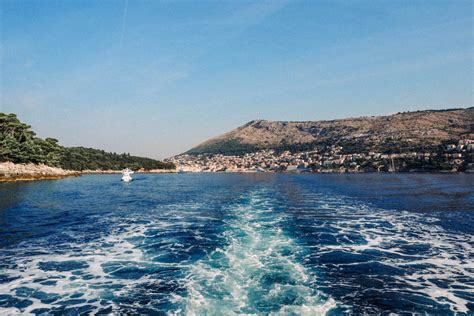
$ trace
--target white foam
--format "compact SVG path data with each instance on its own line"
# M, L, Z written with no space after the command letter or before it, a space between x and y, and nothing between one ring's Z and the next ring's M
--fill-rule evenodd
M227 246L222 249L216 249L206 260L202 260L190 268L186 284L188 293L185 297L175 296L174 300L182 304L184 312L189 315L218 314L223 315L259 313L258 307L254 306L254 302L274 302L278 305L267 307L274 310L273 315L292 313L311 315L324 314L335 306L335 300L323 298L308 281L316 279L293 257L300 250L296 242L284 234L280 226L283 219L281 214L274 214L266 219L267 214L274 212L263 192L255 192L247 205L236 205L231 210L235 217L226 223L227 231L223 234L227 241ZM296 294L298 303L293 305L277 304L285 294L285 290ZM280 274L289 281L265 283L265 278L274 276L279 278Z
M6 275L18 278L8 283L0 284L0 293L9 294L15 296L15 292L18 288L23 287L52 294L56 294L61 297L58 301L48 304L41 303L39 299L29 297L26 298L34 303L23 309L10 308L7 313L26 315L39 308L52 308L60 306L60 302L71 297L68 296L77 293L82 293L81 299L88 301L98 299L95 303L81 303L77 305L92 305L95 309L104 308L99 303L100 295L103 290L94 287L109 284L118 284L125 287L136 281L126 279L126 283L114 278L110 278L108 273L103 272L103 265L118 262L140 262L144 259L142 252L126 239L133 237L142 236L144 229L143 225L129 227L130 229L118 235L111 235L98 241L82 245L81 252L58 255L54 254L47 254L18 258L18 264L22 269L3 270ZM70 271L45 271L41 269L39 264L45 262L63 263L69 261L87 262L88 267L81 269L81 275L75 275ZM44 285L33 281L38 279L44 279L48 281L56 281L55 284ZM111 247L100 247L104 243L111 243ZM91 274L92 278L83 279L87 275ZM28 251L36 250L29 247Z
M104 271L104 266L116 263L117 269L129 262L136 266L145 265L170 266L187 269L188 274L183 281L188 291L187 295L173 294L172 301L182 305L169 314L222 314L249 313L254 311L253 301L256 291L264 299L279 299L287 290L298 294L298 303L280 306L271 313L276 315L289 313L313 315L323 314L336 307L336 302L314 289L317 278L295 257L301 250L301 246L283 232L284 214L277 212L271 207L270 198L263 192L255 192L247 205L236 205L232 208L236 217L225 222L228 230L222 234L227 243L193 265L155 262L144 254L137 245L149 229L161 228L165 231L173 229L174 225L184 227L190 224L184 215L171 210L166 214L174 220L162 220L147 224L119 225L116 232L87 244L70 245L81 251L56 254L20 255L21 249L17 260L18 267L2 271L7 275L18 278L0 285L0 293L13 295L20 286L62 296L63 301L78 292L84 293L81 299L89 300L100 299L104 291L97 286L113 285L121 288L107 289L116 296L126 296L128 291L150 280L148 275L136 280L114 278ZM390 290L408 291L428 297L441 304L448 304L451 312L468 313L468 301L456 293L453 285L462 285L465 292L474 293L474 283L459 279L464 276L474 281L474 263L471 259L474 255L474 236L460 233L451 233L436 225L436 219L424 214L382 210L339 197L319 195L313 198L314 207L311 211L337 215L314 223L315 230L322 228L334 229L339 245L313 246L321 255L337 250L360 254L370 250L376 250L386 254L399 255L380 259L380 263L405 270L408 265L422 264L430 266L423 270L418 269L400 276L394 276L401 286ZM61 262L70 261L87 261L88 267L84 268L81 275L74 276L71 271L45 271L39 268L39 262ZM23 309L0 308L2 314L29 314L36 308L53 308L59 306L59 302L44 304L40 300L29 297L33 304ZM263 288L261 278L281 271L291 284L277 283L261 292ZM402 242L408 245L428 245L429 249L420 253L407 253L401 246ZM80 304L93 305L95 310L111 306L115 312L120 311L111 299L105 307L98 302ZM33 281L40 278L51 280L56 277L57 284L43 285ZM192 219L215 220L212 216L201 216L197 207ZM450 281L451 287L441 287L432 279ZM351 241L352 236L361 236L366 242L358 244ZM176 243L165 245L166 249L186 246ZM26 251L45 251L42 247L29 247ZM202 233L196 232L196 239L208 239ZM111 247L102 247L102 243L109 243ZM88 273L92 278L84 278Z
M338 250L353 253L363 253L368 250L375 250L388 254L393 254L399 256L395 258L389 256L385 259L381 257L379 262L386 265L404 269L405 274L398 276L393 276L402 284L400 288L390 289L404 291L408 289L402 285L411 285L410 292L424 295L441 304L448 304L451 311L465 313L469 311L467 307L468 301L455 293L456 289L449 286L445 288L429 280L448 281L467 288L463 291L474 293L474 287L472 282L457 282L458 277L467 277L474 281L474 263L471 259L474 255L474 236L460 233L452 233L435 224L438 220L426 214L382 210L352 201L345 201L343 197L330 203L323 197L325 210L337 212L338 220L328 223L328 227L334 228L338 235L352 236L350 235L362 236L366 242L362 244L345 243L341 242L337 245L329 245L316 248L322 253ZM409 254L400 247L401 242L409 246L426 245L428 250ZM417 264L429 265L431 267L423 270L416 269L416 272L408 272L405 266ZM467 259L459 259L463 257Z

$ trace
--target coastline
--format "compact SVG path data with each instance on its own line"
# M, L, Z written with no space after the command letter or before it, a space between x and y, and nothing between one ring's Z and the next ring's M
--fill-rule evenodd
M83 174L121 174L123 170L112 170L110 169L106 170L102 170L99 169L95 170L83 170L78 173ZM147 170L141 169L134 172L137 173L177 173L179 172L175 169L155 169Z
M68 177L77 177L86 174L121 174L122 170L83 170L81 171L67 170L61 168L48 166L43 164L35 164L31 163L25 164L17 164L10 162L0 163L0 183L5 182L33 181L40 180L56 180ZM144 173L142 174L197 173L264 173L311 174L337 174L350 173L354 174L373 173L384 173L388 174L399 173L428 173L433 174L474 173L470 170L463 172L452 170L421 170L399 171L394 172L378 171L350 170L332 169L320 170L316 172L307 170L301 171L297 170L287 171L272 171L250 170L242 170L236 169L218 171L202 170L182 170L178 169L158 169L146 170L142 169L136 171L137 174Z
M62 168L53 167L42 164L35 164L31 163L23 164L17 164L10 162L2 162L0 165L0 182L34 181L35 180L53 180L60 179L73 176L73 177L81 175L76 171L62 169Z
M372 170L368 171L360 170L348 170L328 169L323 170L313 171L272 171L274 170L266 171L245 170L233 171L235 170L226 171L211 171L207 170L199 171L181 171L177 173L199 173L238 174L259 174L263 173L278 174L409 174L413 173L426 174L474 174L474 171L468 170L463 171L453 170L418 170L396 171L380 171Z
M39 180L56 180L68 177L75 177L80 176L83 174L120 174L122 170L86 170L80 171L68 170L56 167L52 167L47 165L30 163L22 164L17 164L10 162L2 162L0 165L0 183L5 182L32 181ZM136 171L136 173L177 173L177 170L162 169L142 170L144 169Z

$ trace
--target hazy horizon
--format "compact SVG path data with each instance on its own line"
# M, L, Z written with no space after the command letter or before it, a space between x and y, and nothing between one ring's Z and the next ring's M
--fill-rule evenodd
M447 2L298 2L294 1L232 2L153 2L124 0L107 2L77 1L1 1L0 112L15 113L23 121L31 125L40 137L55 137L65 146L83 146L161 159L180 153L204 141L255 119L304 121L391 114L404 111L472 107L473 100L473 3L469 1Z

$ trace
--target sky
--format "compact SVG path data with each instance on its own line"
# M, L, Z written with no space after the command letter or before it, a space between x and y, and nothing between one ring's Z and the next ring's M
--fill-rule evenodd
M324 120L358 116L390 114L402 111L473 106L474 40L473 1L406 0L264 1L211 1L73 0L51 1L0 0L0 112L16 113L21 120L30 124L40 137L55 137L65 146L83 146L162 159L185 151L209 138L223 133L254 119L283 120Z

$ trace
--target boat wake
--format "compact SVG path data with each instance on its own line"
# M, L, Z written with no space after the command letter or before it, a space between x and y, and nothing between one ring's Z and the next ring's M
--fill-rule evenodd
M312 204L312 209L299 208L294 214L301 234L300 239L306 241L307 254L304 260L305 264L318 270L324 281L320 281L320 290L326 293L336 293L339 311L349 313L379 313L383 311L381 307L388 306L400 313L424 312L449 314L454 313L471 313L474 307L472 303L474 296L474 236L458 232L451 232L438 225L439 220L429 214L380 209L342 197L319 196L307 197L306 203Z
M251 186L244 189L241 197L223 198L221 203L207 200L182 199L179 203L152 204L148 202L130 207L128 201L107 216L92 214L87 219L78 215L70 225L59 226L59 230L0 249L0 314L170 314L174 315L295 314L299 315L400 313L469 314L474 310L474 235L439 224L434 212L422 213L381 209L349 197L312 191L314 187L308 186L289 192Z
M232 215L224 227L225 246L218 248L207 256L190 267L186 280L187 295L183 296L175 296L174 300L182 306L176 313L184 312L191 315L214 314L226 315L233 314L284 314L317 315L324 314L335 306L335 301L324 296L316 290L315 275L306 270L296 259L301 249L294 240L287 236L282 229L285 218L283 214L273 209L269 198L265 192L257 191L252 194L243 202L231 207L229 211Z
M112 276L119 273L130 262L140 265L146 264L140 250L127 239L135 237L143 233L141 227L137 226L120 234L106 237L100 241L81 245L75 244L64 248L63 252L50 253L45 247L22 247L12 250L17 258L13 256L5 258L2 275L5 282L0 284L0 292L5 305L10 307L2 312L6 314L75 313L95 311L102 312L111 312L114 304L106 298L112 295L110 290L115 290L114 295L118 296L134 284L134 280L121 280Z
M177 293L184 290L179 280L184 278L184 272L191 262L203 255L207 246L213 247L210 239L204 236L215 219L205 215L201 209L189 209L182 211L171 208L160 210L160 216L152 216L153 220L140 218L128 219L117 218L111 221L111 231L96 239L81 242L78 232L67 232L74 235L73 241L54 244L53 240L47 239L35 246L25 243L0 253L0 310L2 314L60 314L103 313L149 314L175 309L170 301L171 293Z

